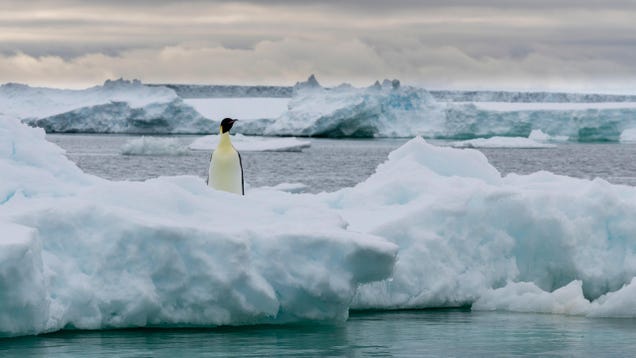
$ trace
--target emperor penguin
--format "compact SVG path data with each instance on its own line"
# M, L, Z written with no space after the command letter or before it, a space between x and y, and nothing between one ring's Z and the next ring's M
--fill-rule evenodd
M220 127L219 142L211 157L207 185L215 189L244 195L244 184L242 162L240 154L233 146L230 139L230 130L237 119L224 118L221 123Z

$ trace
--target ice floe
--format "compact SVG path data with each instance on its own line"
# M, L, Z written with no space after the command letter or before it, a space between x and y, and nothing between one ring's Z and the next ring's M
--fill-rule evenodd
M7 84L0 86L0 115L21 120L33 126L43 127L47 132L164 134L171 133L214 133L217 129L217 124L201 115L177 96L174 91L165 87L146 86L138 81L121 80L107 81L101 86L97 86L82 90L69 90L31 87L19 84Z
M83 174L56 146L45 141L43 130L26 127L16 121L0 120L0 299L0 335L34 334L67 328L92 329L154 326L206 326L344 320L350 308L396 309L474 305L476 309L495 309L634 318L636 253L636 188L596 180L584 180L540 172L528 175L511 174L504 177L477 150L436 147L417 137L391 153L370 178L353 187L323 194L293 194L277 190L251 189L243 197L209 189L201 178L191 176L163 177L142 182L113 182Z
M307 140L301 140L291 137L280 137L282 138L271 137L247 136L240 134L231 135L232 145L239 151L290 151L297 152L302 150L311 146L311 142ZM190 149L197 150L204 150L209 151L215 149L218 143L219 135L210 135L195 139L189 146Z

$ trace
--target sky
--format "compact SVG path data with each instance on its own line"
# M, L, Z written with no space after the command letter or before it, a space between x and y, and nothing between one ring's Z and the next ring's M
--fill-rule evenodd
M334 85L345 82L360 86L387 78L432 89L562 90L577 92L636 93L636 1L564 0L502 0L480 1L458 0L344 0L310 1L298 0L222 1L186 0L0 0L0 83L17 82L40 86L80 88L94 85L113 78L139 79L147 83L254 84L291 85L314 74L323 85Z

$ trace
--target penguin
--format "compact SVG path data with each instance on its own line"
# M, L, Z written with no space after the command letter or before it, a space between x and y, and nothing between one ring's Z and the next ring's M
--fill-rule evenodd
M215 189L244 195L244 183L242 163L240 154L233 146L230 139L230 130L237 119L224 118L221 123L220 127L219 142L211 157L207 185Z

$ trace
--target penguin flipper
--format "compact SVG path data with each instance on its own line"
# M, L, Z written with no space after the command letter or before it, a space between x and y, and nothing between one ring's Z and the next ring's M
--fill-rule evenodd
M241 173L241 185L242 195L245 195L244 190L244 175L242 163L242 159L240 154L241 153L237 151L238 156L239 158L239 162Z
M210 186L209 185L209 183L211 167L213 165L212 161L213 151L210 155L210 161L209 159L210 167L208 170L208 174L206 180L206 185Z

